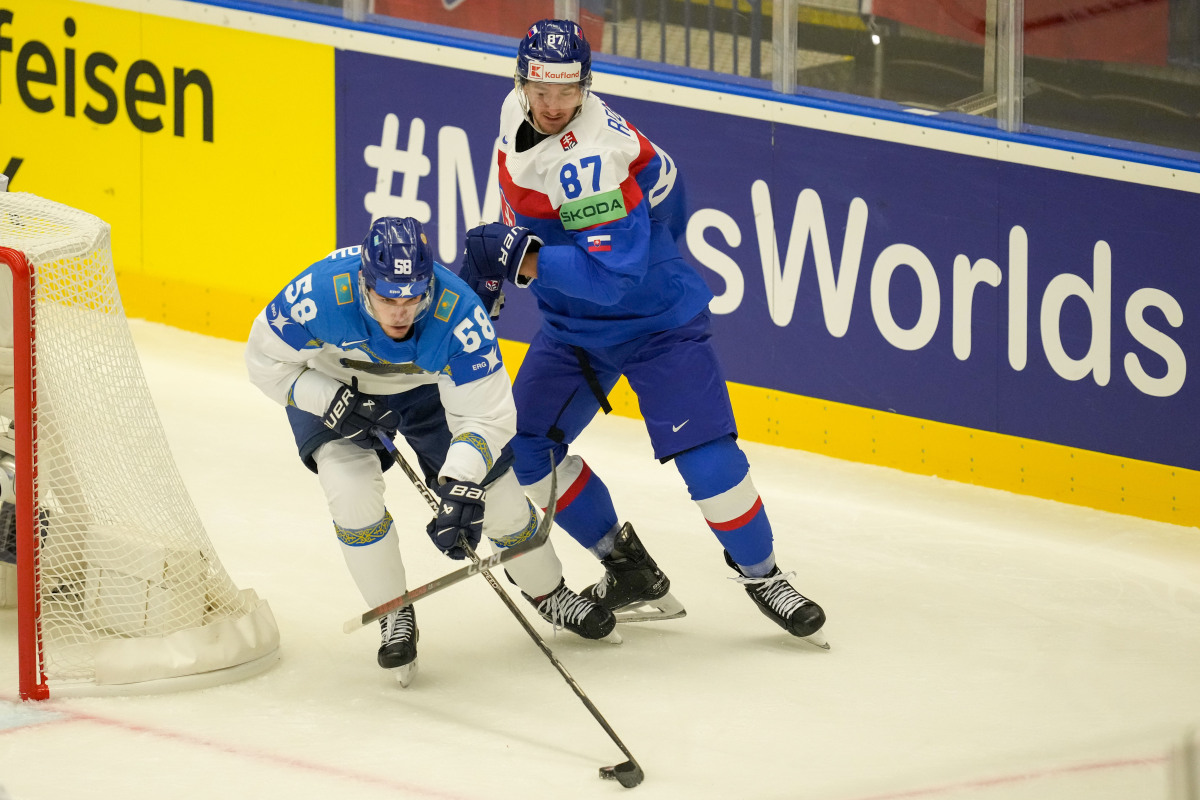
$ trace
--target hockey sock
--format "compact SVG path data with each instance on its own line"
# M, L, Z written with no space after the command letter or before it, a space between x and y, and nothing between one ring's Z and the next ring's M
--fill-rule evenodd
M376 524L360 530L349 530L334 523L344 559L348 569L367 606L376 607L406 592L406 574L400 551L398 538L390 514L385 511L384 517Z
M568 532L580 545L591 550L602 545L602 540L617 528L617 515L607 488L601 479L595 475L580 457L568 454L556 467L559 496L556 508L555 522ZM549 476L526 488L531 498L543 508L548 500L549 480ZM612 549L611 538L608 544L608 552ZM596 554L602 558L606 552Z
M610 531L588 549L594 555L599 559L602 559L609 555L614 549L617 536L621 529L620 524L614 524Z
M732 437L723 437L677 455L674 460L692 498L696 502L711 530L748 577L763 577L774 567L773 534L765 509L750 477L748 461Z

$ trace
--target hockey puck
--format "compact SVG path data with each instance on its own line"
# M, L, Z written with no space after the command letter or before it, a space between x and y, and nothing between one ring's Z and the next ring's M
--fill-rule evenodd
M630 760L613 766L601 767L599 773L601 778L609 780L617 780L624 788L632 788L638 786L644 778L644 772L634 761Z

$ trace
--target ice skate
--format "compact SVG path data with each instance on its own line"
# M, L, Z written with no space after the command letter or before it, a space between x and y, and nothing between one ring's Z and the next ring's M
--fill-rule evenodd
M642 544L630 523L625 523L617 534L612 552L601 560L606 572L599 582L584 589L580 595L602 605L612 611L618 622L636 622L674 619L686 616L686 609L669 593L670 579L659 569Z
M825 614L818 604L797 592L787 580L795 573L782 573L776 565L766 577L754 578L745 576L726 550L725 555L726 562L740 575L733 580L743 584L747 593L759 608L762 613L791 634L825 650L830 647L821 630L825 620Z
M521 593L535 608L543 619L551 623L555 629L564 628L584 638L596 640L602 639L615 643L622 642L620 635L615 632L615 618L609 610L589 599L580 596L567 587L564 580L560 580L558 587L553 592L538 598L532 598L527 594Z
M379 619L383 641L376 657L381 667L392 672L402 687L408 687L415 677L418 669L417 652L417 642L419 638L419 632L415 619L415 612L412 606L406 606Z

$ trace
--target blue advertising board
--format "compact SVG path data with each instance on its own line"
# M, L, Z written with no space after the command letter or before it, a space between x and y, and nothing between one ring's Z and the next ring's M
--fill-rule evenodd
M605 99L674 158L687 182L690 218L683 251L714 289L715 338L731 381L857 406L1195 470L1200 468L1200 425L1192 424L1200 404L1186 365L1200 352L1194 316L1200 289L1200 194L717 112L620 97ZM492 152L501 101L512 85L509 78L341 50L337 52L338 242L356 243L375 214L413 215L425 223L441 262L457 268L463 232L483 219L499 218ZM511 287L498 330L504 338L528 342L539 318L529 294Z

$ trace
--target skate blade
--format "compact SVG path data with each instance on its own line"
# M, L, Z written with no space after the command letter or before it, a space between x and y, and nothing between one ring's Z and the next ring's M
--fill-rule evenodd
M416 677L418 670L418 660L416 658L408 664L389 670L394 676L401 688L407 688Z
M628 605L614 612L616 619L618 623L661 621L681 618L686 616L686 610L680 602L669 593L658 599Z
M623 643L623 639L620 633L614 628L609 634L597 641L606 642L610 644L619 645Z
M829 644L824 635L823 631L819 630L808 636L798 637L803 641L827 651L831 649Z

